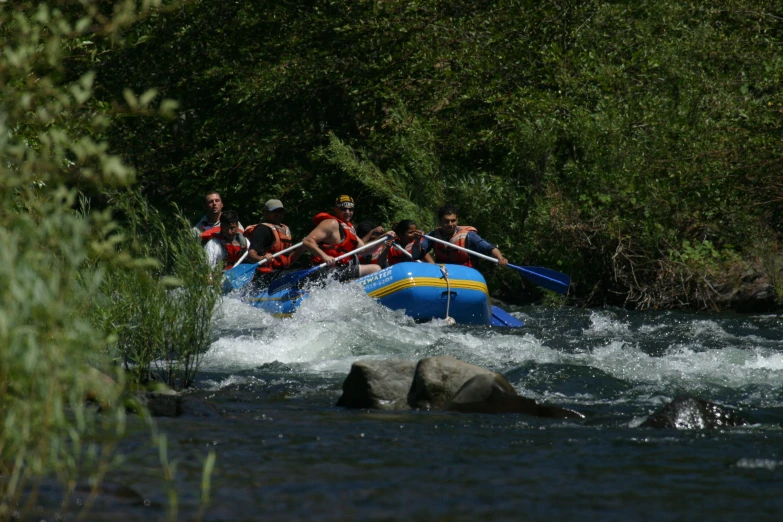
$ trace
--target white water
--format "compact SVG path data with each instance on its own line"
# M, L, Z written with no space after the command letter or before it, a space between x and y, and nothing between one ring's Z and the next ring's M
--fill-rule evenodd
M417 324L400 312L386 309L370 298L358 286L334 284L322 289L315 289L291 318L279 319L234 298L224 299L215 321L219 336L208 353L202 367L206 371L230 374L275 362L291 366L303 374L347 374L353 361L366 358L400 358L414 360L433 355L447 354L475 364L503 371L527 365L561 365L593 369L634 386L637 398L649 388L648 400L658 401L661 389L698 391L705 388L738 390L753 389L743 400L760 402L771 393L777 395L783 386L783 341L774 333L782 328L774 317L761 317L753 324L742 325L741 321L680 315L624 314L609 310L591 311L573 309L565 319L557 310L531 309L528 315L516 313L533 326L519 331L470 327L450 327L441 322ZM725 325L732 321L743 326L744 334L729 332ZM522 389L525 383L513 383Z

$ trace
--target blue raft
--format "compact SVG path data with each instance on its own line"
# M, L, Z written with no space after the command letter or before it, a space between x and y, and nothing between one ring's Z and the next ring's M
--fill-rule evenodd
M404 262L384 269L376 273L355 280L350 284L360 284L368 295L376 299L383 305L394 310L402 310L417 321L447 318L447 313L458 324L515 327L524 326L522 322L499 308L491 305L486 282L481 273L474 269L458 265L440 265L425 263ZM293 288L282 290L273 294L263 293L253 296L249 300L252 305L276 316L283 317L290 316L307 295L307 290Z

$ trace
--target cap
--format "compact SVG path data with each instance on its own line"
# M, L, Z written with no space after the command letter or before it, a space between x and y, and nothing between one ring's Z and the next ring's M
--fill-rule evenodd
M279 209L284 209L284 207L281 201L277 199L269 199L265 204L263 208L264 211L273 211Z
M335 199L335 206L345 208L354 208L354 201L350 196L346 195L342 195Z

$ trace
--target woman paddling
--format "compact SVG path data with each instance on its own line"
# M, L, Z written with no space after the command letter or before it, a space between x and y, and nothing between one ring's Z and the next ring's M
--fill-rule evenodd
M394 228L397 237L394 243L405 250L410 255L406 255L397 248L393 248L390 243L387 252L387 265L391 266L401 262L406 262L422 260L429 263L435 263L430 255L421 249L422 232L417 229L416 223L412 220L401 220Z

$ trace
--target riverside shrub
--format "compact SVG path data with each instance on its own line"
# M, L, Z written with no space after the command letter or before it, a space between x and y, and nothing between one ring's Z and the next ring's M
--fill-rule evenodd
M94 40L119 35L121 29L149 11L157 2L126 2L111 6L99 1L84 0L78 3L64 1L3 3L0 12L0 196L0 409L0 520L27 519L38 506L41 480L58 480L64 493L57 515L88 510L105 475L122 460L114 451L123 434L126 420L120 397L125 388L125 374L107 356L106 348L116 341L116 332L96 326L90 317L104 293L108 274L130 274L150 263L118 247L123 241L110 208L88 210L82 192L99 193L107 188L126 186L134 181L135 171L109 150L104 133L109 122L108 107L97 102L92 94L96 73L88 69L75 74L65 63L87 63L94 58ZM72 488L87 481L93 489L83 505L69 506ZM127 93L132 109L142 111L151 98ZM90 396L104 407L101 416L84 402ZM117 381L112 385L94 371L95 366L111 374Z

